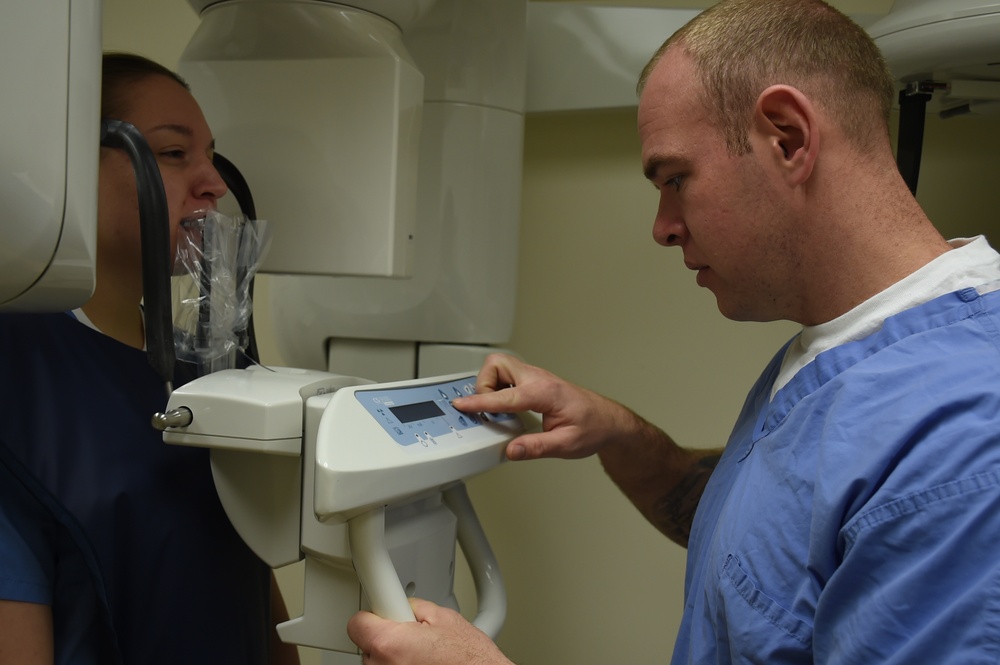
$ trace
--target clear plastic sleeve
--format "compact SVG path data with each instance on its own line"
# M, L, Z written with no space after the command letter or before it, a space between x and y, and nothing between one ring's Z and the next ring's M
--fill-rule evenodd
M195 364L199 376L222 369L237 367L238 356L247 349L249 341L249 329L252 306L251 284L266 250L269 235L266 221L249 220L241 215L231 217L215 211L208 211L196 217L183 220L178 230L172 290L175 353L178 360Z

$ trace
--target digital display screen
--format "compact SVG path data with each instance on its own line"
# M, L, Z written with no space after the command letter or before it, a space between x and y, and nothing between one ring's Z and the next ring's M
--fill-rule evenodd
M429 418L443 416L444 412L432 401L411 404L392 407L388 408L401 423L408 423Z

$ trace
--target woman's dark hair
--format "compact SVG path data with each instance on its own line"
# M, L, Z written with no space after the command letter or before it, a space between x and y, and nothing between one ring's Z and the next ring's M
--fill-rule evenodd
M167 68L142 56L123 52L105 52L103 56L102 71L101 118L120 118L125 115L130 97L128 87L151 76L162 76L173 80L190 92L190 86L179 75Z

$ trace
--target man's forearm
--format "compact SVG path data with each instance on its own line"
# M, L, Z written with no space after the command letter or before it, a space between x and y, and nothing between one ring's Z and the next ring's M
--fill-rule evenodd
M687 546L694 515L706 484L720 457L722 450L697 450L681 448L669 436L648 422L633 414L636 422L625 430L629 435L618 443L607 446L598 454L608 475L651 524L676 543Z
M657 528L675 542L687 548L687 546L695 513L709 478L717 465L721 455L720 451L686 451L696 456L694 463L689 466L686 473L672 486L652 508L651 513L645 515Z

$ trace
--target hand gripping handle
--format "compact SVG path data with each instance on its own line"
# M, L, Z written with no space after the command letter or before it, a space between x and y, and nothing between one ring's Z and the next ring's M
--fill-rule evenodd
M443 491L444 502L457 518L458 541L469 564L477 594L478 612L473 623L493 640L497 637L505 621L507 603L505 590L497 562L469 498L464 483L459 482ZM379 507L349 520L349 536L355 569L375 613L384 618L399 622L416 621L389 555L385 540L385 507Z
M389 555L385 540L385 507L381 506L348 521L351 554L355 570L371 604L374 613L383 618L399 622L416 621Z

